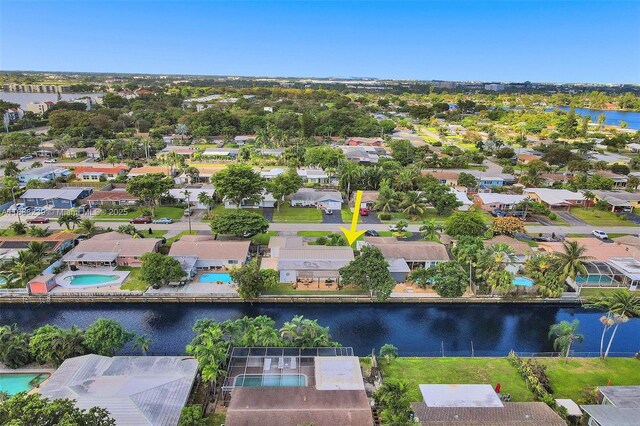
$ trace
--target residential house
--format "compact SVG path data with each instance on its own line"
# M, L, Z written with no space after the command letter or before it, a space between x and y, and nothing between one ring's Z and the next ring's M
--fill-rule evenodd
M310 246L304 243L301 237L272 237L269 244L270 257L262 259L261 269L272 269L278 271L280 276L280 282L295 283L301 280L316 280L318 284L322 281L328 281L340 282L339 269L347 265L354 260L353 250L348 246L322 246L318 245Z
M291 206L311 207L310 206L327 210L340 210L343 202L341 193L336 190L321 190L310 188L302 188L290 197Z
M127 266L141 266L141 258L145 253L152 252L157 252L162 240L157 238L134 238L130 235L116 232L107 232L79 242L77 246L63 257L62 261L70 267L104 267Z
M48 379L39 386L38 392L44 397L50 399L71 399L77 408L88 410L96 406L105 409L117 425L132 425L177 426L180 421L181 413L188 401L198 373L198 361L191 357L179 356L127 356L109 357L93 354L66 359Z
M251 208L255 209L262 208L275 208L277 201L270 192L263 190L261 200L257 202L247 201L249 200L243 200L240 205L240 208ZM234 209L239 207L230 199L225 199L224 204L225 208L230 209Z
M205 193L208 196L213 196L215 193L215 189L210 186L199 186L197 187L174 188L169 190L169 195L182 203L185 203L187 195L188 195L188 201L190 206L195 206L196 209L208 209L209 206L200 202L199 197L201 193ZM185 193L186 190L188 194Z
M163 174L167 176L174 177L176 176L176 170L171 171L170 167L164 166L145 166L133 168L126 174L130 178L150 174Z
M255 141L256 135L239 135L234 137L234 142L239 146L243 146L247 143L251 141Z
M41 167L33 168L21 171L18 177L19 182L25 184L31 180L46 181L51 181L59 177L66 177L72 174L70 170L65 168L53 166L45 166Z
M613 189L625 189L628 181L628 177L623 175L617 174L610 171L604 170L597 170L599 171L590 172L591 175L598 175L610 179L614 182Z
M511 174L499 173L489 173L476 170L469 170L465 172L470 174L474 176L477 180L479 187L489 188L494 187L500 187L513 185L516 181L515 177Z
M517 205L521 203L529 197L526 195L506 194L496 193L479 193L474 196L474 204L484 210L491 211L498 209L507 211L515 209Z
M131 206L136 205L139 200L139 198L127 192L125 186L115 186L111 185L108 189L95 191L84 200L91 208L98 208L104 206Z
M381 156L388 156L387 152L384 148L371 146L362 145L358 146L345 146L338 146L344 152L347 159L361 164L371 164L378 163Z
M56 232L44 237L18 236L8 237L4 236L0 236L0 262L14 258L18 256L18 252L22 250L26 250L30 242L37 242L45 244L49 253L53 253L60 254L73 247L77 236L76 234L64 232Z
M381 147L385 141L381 138L377 137L372 138L360 137L348 137L346 140L347 145L352 146L363 146L361 145Z
M457 188L463 188L466 190L461 190L453 187L449 189L456 197L458 202L462 203L456 210L463 211L468 211L473 204L473 201L470 200L467 194L466 188L462 187Z
M50 206L54 208L67 209L78 207L80 200L88 197L94 190L88 187L82 188L67 187L60 189L29 189L20 197L27 207L37 207Z
M337 177L330 177L327 172L321 169L308 169L298 169L297 172L300 177L301 177L304 184L336 185L339 183Z
M84 147L82 148L69 148L62 154L66 158L81 158L100 159L101 157L100 151L94 147Z
M195 179L191 179L191 183L211 183L213 175L226 168L226 165L220 166L195 166L198 170L198 177Z
M128 167L123 165L118 166L107 166L85 167L77 167L73 170L77 180L88 181L112 180L121 175L126 175Z
M169 255L173 257L184 256L192 256L196 257L195 268L201 270L229 270L244 265L249 259L249 251L250 241L215 240L212 236L204 235L185 235L171 245Z
M454 186L458 185L459 172L451 171L435 171L422 170L421 172L423 176L431 176L437 179L441 184L445 184L450 186Z
M423 398L422 402L412 404L415 423L423 426L454 425L494 425L527 426L539 425L552 426L563 426L567 423L544 402L503 402L491 385L487 384L420 384L419 387Z
M365 208L371 210L373 209L376 203L379 196L379 191L373 191L367 190L362 192L361 203L358 209L362 209ZM356 197L354 196L351 201L350 206L354 207Z
M252 348L236 347L231 350L228 370L222 389L223 399L227 405L225 426L246 426L250 425L271 426L292 426L305 425L328 426L370 426L374 424L369 399L366 392L358 358L354 356L352 348L341 347L331 348ZM263 383L278 383L293 379L298 380L295 386L247 386L245 381L251 377Z
M517 155L517 164L526 165L535 160L539 160L543 157L540 155L529 153L522 153Z
M625 191L594 190L590 191L595 195L595 202L602 200L606 202L612 212L632 212L635 208L640 207L640 194L636 193L630 193Z
M222 160L234 160L237 156L239 152L239 148L206 148L202 153L202 157L214 158Z
M197 151L195 147L191 146L168 145L157 153L155 157L164 157L168 154L172 152L177 154L187 159L191 159Z
M451 260L445 246L442 244L433 242L419 241L399 241L394 237L364 237L363 245L373 246L379 249L389 264L389 270L396 282L405 282L409 274L416 269L435 267L438 263Z
M638 143L631 143L626 145L626 148L631 151L631 152L636 153L640 152L640 144Z
M598 392L602 397L601 404L587 404L579 406L589 417L586 424L589 426L609 426L636 425L640 423L640 386L602 386L598 388Z
M568 183L573 178L573 174L569 172L565 172L563 173L544 173L540 175L542 182L548 186L552 186L556 183Z
M525 188L524 192L532 201L541 203L552 209L563 209L568 210L572 207L584 205L586 200L584 196L581 192L575 192L564 189L538 188Z
M607 154L594 153L590 154L590 159L595 162L602 161L606 163L610 166L616 164L628 165L631 161L630 157L625 156L608 152Z
M515 261L507 264L505 269L515 274L519 273L523 269L526 262L528 260L533 256L533 251L529 244L504 235L500 235L483 241L485 248L491 247L497 244L506 244L513 250L515 257Z

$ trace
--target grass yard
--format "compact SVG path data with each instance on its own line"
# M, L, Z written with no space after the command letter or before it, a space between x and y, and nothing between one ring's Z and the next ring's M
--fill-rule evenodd
M353 216L353 212L347 207L348 208L343 208L341 209L341 213L342 221L345 223L349 223L350 225Z
M389 365L382 366L385 379L404 379L410 386L410 395L411 401L421 401L422 399L418 386L420 384L447 384L451 383L470 384L490 384L494 386L500 382L503 393L510 393L514 402L521 402L534 401L534 396L527 388L524 381L515 369L506 358L398 358Z
M190 234L189 231L184 231L172 237L166 239L166 241L165 245L170 247L172 243L179 239L184 235L197 235L199 231L192 230Z
M101 213L93 217L94 220L99 221L127 221L142 215L142 209L137 209L131 212L127 212L123 207L122 214L107 214ZM181 219L184 212L184 207L160 206L156 208L156 218L167 217L176 220ZM120 211L120 209L115 209L116 211ZM149 210L146 207L145 210Z
M609 294L618 290L623 289L621 288L598 288L594 287L592 288L582 288L580 291L580 296L583 297L591 297L598 296L602 294Z
M207 422L206 425L209 426L220 426L225 424L226 418L226 413L213 413L206 417Z
M152 234L149 234L147 229L147 231L143 231L144 237L147 238L163 238L164 236L168 231L166 230L152 230Z
M294 289L290 283L280 283L275 287L269 289L263 294L270 295L298 295L302 296L311 295L323 296L326 295L355 295L366 294L367 292L359 289L347 288L340 290L306 290Z
M570 213L589 224L596 226L635 226L634 223L626 219L618 217L615 213L607 211L601 211L593 209L586 210L583 208L578 207L570 209Z
M570 398L579 403L586 402L583 394L583 390L597 386L604 386L610 381L614 386L640 385L640 361L632 358L611 358L604 360L597 358L570 358L565 365L564 359L554 358L536 358L542 364L547 365L547 373L555 398Z
M140 279L140 267L120 266L115 269L118 271L131 271L125 282L119 287L123 290L138 291L146 291L149 286Z
M311 207L292 207L287 204L280 206L280 210L275 209L273 216L273 223L322 223L322 210Z
M273 236L277 236L279 232L275 231L267 231L266 233L258 234L251 238L251 239L254 244L261 245L268 245L271 237Z
M330 231L298 231L297 234L298 236L309 237L316 237L316 238L329 235L333 233Z

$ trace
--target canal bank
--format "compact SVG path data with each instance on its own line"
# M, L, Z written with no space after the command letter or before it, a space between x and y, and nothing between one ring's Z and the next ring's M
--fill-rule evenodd
M194 336L193 325L198 319L209 318L218 321L233 320L246 316L266 315L272 318L278 326L298 315L317 320L319 324L329 328L333 339L345 346L353 347L357 355L366 355L388 343L397 346L401 356L505 356L512 350L524 355L554 352L548 333L551 325L563 320L580 322L579 332L585 336L584 342L577 342L574 350L584 355L597 356L602 328L600 321L601 312L565 304L497 303L458 303L409 304L389 303L146 303L96 303L6 304L0 305L0 324L16 324L26 332L47 324L68 328L74 325L85 328L98 318L109 318L119 321L127 330L152 338L149 354L184 354L186 346ZM619 328L611 349L615 356L630 356L640 350L640 319L631 319ZM125 353L137 353L132 347L126 347Z

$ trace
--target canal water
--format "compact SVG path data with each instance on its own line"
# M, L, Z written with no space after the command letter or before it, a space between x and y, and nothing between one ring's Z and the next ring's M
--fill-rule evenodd
M149 352L159 354L182 354L186 345L193 337L192 326L197 319L210 318L220 321L248 316L268 315L279 325L297 315L316 320L322 325L330 327L332 338L345 346L352 346L358 355L365 355L387 343L397 345L401 356L453 356L470 356L472 347L476 356L504 356L512 349L525 354L554 351L548 336L549 327L558 321L579 319L580 323L579 332L585 336L584 342L575 344L575 351L596 353L599 348L601 326L599 320L601 313L576 307L565 307L537 304L255 304L125 304L48 304L0 305L0 324L16 324L28 331L46 324L52 324L67 328L75 324L84 328L98 318L111 318L118 321L131 331L149 336L153 341ZM640 351L640 319L633 319L620 327L612 347L612 352L634 353Z
M606 119L604 125L619 126L621 121L627 122L628 128L637 130L640 129L640 112L609 110L602 110L579 108L575 108L575 113L581 116L591 116L591 123L597 123L597 119L600 114L604 114ZM554 109L559 109L565 111L569 111L570 107L558 107ZM547 110L549 111L553 110L553 108Z

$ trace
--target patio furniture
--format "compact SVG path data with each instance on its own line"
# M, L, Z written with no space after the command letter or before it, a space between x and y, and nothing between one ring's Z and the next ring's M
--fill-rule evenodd
M271 367L272 358L265 358L263 367L263 371L269 371Z
M290 368L292 369L296 369L297 367L297 358L294 356L292 356L290 360Z
M280 356L282 357L279 357L278 362L278 368L280 369L284 369L284 357Z

